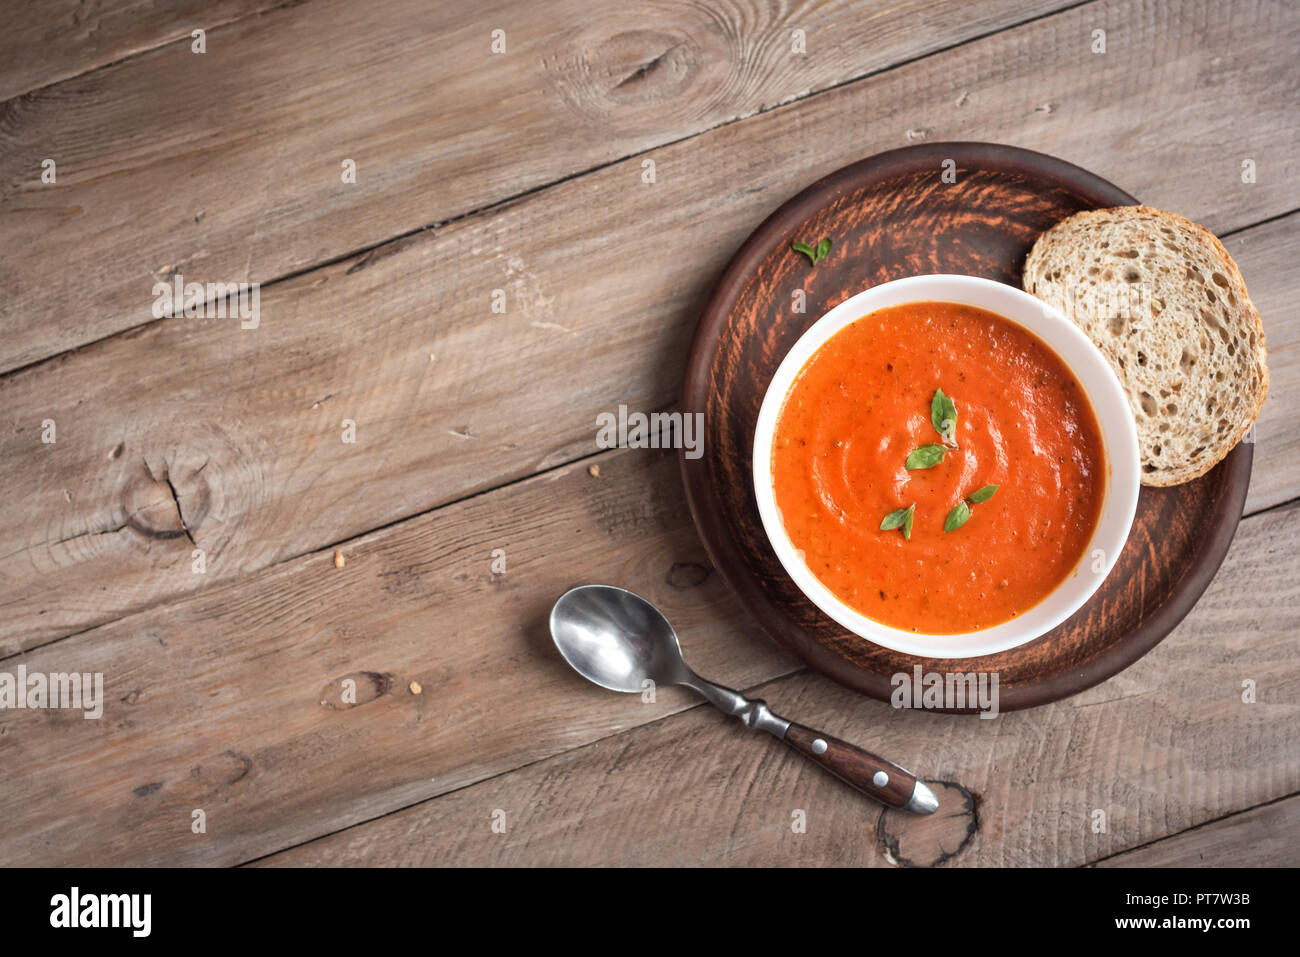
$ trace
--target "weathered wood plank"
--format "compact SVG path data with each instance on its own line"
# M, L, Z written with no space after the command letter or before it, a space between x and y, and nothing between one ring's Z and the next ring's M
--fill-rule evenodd
M1264 320L1270 378L1269 393L1256 428L1254 462L1246 508L1247 513L1280 504L1300 496L1300 435L1290 422L1292 409L1300 403L1300 318L1294 306L1300 296L1300 281L1288 275L1295 272L1293 264L1300 260L1300 214L1294 214L1226 238L1225 245L1242 270L1252 297Z
M182 38L188 42L195 28L209 29L285 4L287 0L180 0L163 4L118 0L101 0L89 5L83 0L31 0L6 5L4 31L0 36L0 101L63 80Z
M293 849L261 863L272 865L855 865L928 864L956 851L952 865L1077 865L1294 791L1300 783L1300 755L1292 745L1300 731L1300 667L1294 657L1294 638L1300 619L1300 566L1285 560L1300 529L1300 508L1294 507L1246 519L1221 573L1190 617L1152 653L1112 680L1064 702L991 720L896 711L805 672L756 689L777 711L895 758L929 779L957 782L974 794L977 822L957 789L941 788L941 808L932 822L881 810L783 747L702 706ZM1242 703L1242 680L1257 682L1257 703ZM506 811L507 833L492 832L492 814ZM791 830L796 811L806 813L806 834ZM1104 832L1095 831L1096 811L1104 812ZM1267 575L1271 587L1262 595L1255 584Z
M250 580L115 623L5 662L5 672L103 672L106 691L103 720L85 720L79 711L0 710L0 765L7 770L0 796L0 862L236 863L411 803L689 706L687 694L665 688L654 704L606 693L577 679L553 650L545 625L553 598L575 583L597 580L634 586L670 613L691 659L701 671L746 685L795 669L795 663L762 637L708 567L686 512L672 453L627 451L604 455L598 478L578 464L373 534L346 547L345 567L336 568L329 552L304 557ZM342 681L350 676L357 682L355 707L344 706ZM207 834L190 833L191 812L207 813ZM494 550L503 549L506 574L493 573Z
M75 632L166 599L251 572L593 450L595 416L623 404L646 411L675 402L687 344L704 297L726 258L773 206L822 173L903 141L914 126L937 138L991 138L1050 150L1102 172L1149 201L1172 207L1224 230L1295 202L1286 176L1300 150L1285 73L1287 43L1255 33L1272 21L1235 14L1230 26L1214 6L1189 23L1161 21L1142 3L1073 10L656 151L657 183L645 186L635 159L265 290L260 328L242 331L233 319L163 321L0 380L0 485L20 491L0 503L0 655ZM1275 396L1296 392L1294 330L1283 327L1299 294L1294 219L1236 243L1245 274L1266 315ZM1277 418L1260 449L1261 502L1297 495L1292 432ZM1208 142L1246 142L1257 127L1277 129L1258 155L1266 175L1249 187L1239 183L1236 160ZM1133 154L1128 115L1141 105L1150 149ZM1096 22L1113 28L1108 54L1088 54L1086 39ZM188 532L207 555L206 574L193 574ZM1218 56L1211 84L1189 66ZM57 422L57 444L40 444L45 419ZM341 442L343 419L357 422L357 443ZM506 314L491 312L496 289L505 295ZM1128 95L1129 75L1142 76L1143 88ZM1034 112L1044 96L1057 105L1051 113Z
M1100 867L1300 867L1300 796L1293 796L1182 832L1149 845L1116 855L1098 863Z
M556 595L582 580L621 583L660 603L680 632L687 657L700 672L744 688L791 674L797 666L762 636L706 566L686 513L673 459L665 453L618 451L598 456L599 477L579 463L376 532L352 545L340 570L326 552L295 560L250 580L170 604L8 660L5 670L104 672L107 692L104 719L90 722L73 712L0 711L0 761L13 770L0 797L0 859L10 863L235 863L270 853L615 735L616 739L562 759L557 778L541 764L373 824L384 836L432 814L420 828L446 837L428 841L358 840L362 827L294 853L311 857L421 853L430 862L624 860L686 861L698 853L748 863L784 860L791 809L815 810L818 836L798 860L870 863L873 811L858 795L702 708L674 723L661 719L693 705L687 694L662 688L655 704L602 691L571 674L550 645L544 618ZM759 689L778 710L979 794L983 824L969 856L983 863L1082 863L1300 789L1300 756L1290 744L1300 732L1300 669L1294 655L1300 567L1285 559L1300 528L1300 506L1246 519L1219 578L1180 630L1132 669L1070 701L989 721L896 712L808 674ZM503 806L512 816L533 805L520 843L484 844L493 835L456 824ZM358 705L341 708L342 680L356 679ZM205 835L189 832L195 808L208 815ZM1246 677L1258 687L1258 704L1239 700ZM1108 814L1108 832L1091 832L1092 810ZM492 574L496 548L505 550L506 574ZM680 839L689 824L701 844ZM916 860L909 838L900 854Z
M14 368L149 321L153 283L173 273L202 282L266 282L560 179L1060 7L1069 0L995 0L955 16L941 0L799 4L738 0L706 6L681 0L588 3L578 0L452 2L317 0L210 30L203 56L178 42L0 106L0 291L0 370ZM41 183L41 162L56 160L57 184ZM346 158L357 163L355 184L341 181ZM806 32L806 53L793 53L795 29ZM496 29L505 30L505 53L491 52Z

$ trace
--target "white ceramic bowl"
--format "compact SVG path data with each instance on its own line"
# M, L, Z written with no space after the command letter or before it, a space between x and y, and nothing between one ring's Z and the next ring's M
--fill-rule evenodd
M753 466L757 503L764 529L785 570L809 599L836 622L861 637L901 653L923 657L958 658L990 654L1027 643L1062 623L1091 597L1109 573L1128 536L1135 511L1140 482L1138 441L1129 403L1111 367L1090 340L1060 312L1023 291L995 281L959 275L927 275L888 282L851 297L825 314L799 339L778 368L763 401L755 432ZM795 379L813 353L845 326L879 309L908 303L929 301L965 304L988 310L1028 330L1050 347L1072 371L1092 404L1101 431L1108 467L1100 517L1092 539L1075 569L1052 593L1025 613L1003 624L965 633L936 635L899 630L869 618L840 601L809 569L788 537L776 505L771 474L773 436L778 416Z

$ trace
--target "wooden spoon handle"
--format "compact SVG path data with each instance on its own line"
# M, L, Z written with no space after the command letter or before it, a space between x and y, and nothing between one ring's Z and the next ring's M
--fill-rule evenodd
M903 808L919 813L932 813L937 807L937 800L928 787L907 770L870 752L831 736L820 733L792 721L783 738L790 746L856 789L890 807Z
M878 756L836 738L820 733L774 714L762 700L748 698L738 692L702 678L683 666L684 672L676 681L693 688L720 709L741 719L747 727L764 730L786 741L790 746L861 792L887 805L920 814L932 814L939 805L933 792L910 772Z

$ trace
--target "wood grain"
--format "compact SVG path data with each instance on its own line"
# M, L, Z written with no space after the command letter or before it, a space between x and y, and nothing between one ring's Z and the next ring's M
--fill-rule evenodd
M1294 321L1296 296L1300 294L1300 288L1293 288L1290 280L1280 285L1265 280L1268 275L1284 276L1300 258L1300 214L1292 214L1227 237L1225 247L1245 272L1251 297L1263 316L1267 317L1265 329L1270 377L1269 392L1254 434L1254 463L1246 512L1272 507L1300 496L1300 432L1290 426L1290 410L1300 406L1300 323Z
M1294 796L1229 816L1108 858L1098 863L1100 867L1300 867L1300 796Z
M301 558L248 581L189 598L9 660L2 670L103 672L106 703L102 720L85 720L79 711L0 710L0 764L8 770L0 796L0 861L231 864L259 856L671 713L692 703L686 692L661 688L654 703L604 691L575 676L555 652L545 625L550 605L568 587L593 580L630 586L662 608L682 634L684 650L697 669L747 686L794 669L793 663L761 637L706 565L685 509L671 452L620 451L601 456L599 478L580 463L375 533L346 546L342 569L328 551ZM190 833L194 809L207 812L207 835ZM506 572L494 571L498 548ZM344 699L351 680L356 704Z
M263 568L593 451L595 416L624 404L637 411L664 408L676 401L689 337L711 283L739 243L771 209L820 175L923 130L929 139L979 136L1048 149L1097 171L1152 203L1173 208L1223 231L1290 209L1299 143L1287 84L1289 20L1267 3L1228 19L1215 5L1190 5L1190 19L1164 22L1143 2L1071 10L655 151L658 181L643 186L638 158L263 290L261 327L245 332L228 320L165 320L0 379L0 478L20 494L0 501L0 655L39 644ZM1294 228L1271 224L1258 244L1241 236L1239 262L1265 317L1276 395L1295 389L1295 347L1273 331L1300 290L1284 256L1298 252ZM1271 502L1300 494L1300 474L1283 429L1259 451L1279 477L1260 478ZM1278 131L1257 152L1260 182L1240 185L1238 161L1213 142L1246 141L1260 127ZM1124 39L1095 61L1084 40L1098 21ZM1134 104L1145 112L1143 150L1135 153L1128 118ZM206 550L206 574L192 574L192 543ZM41 422L57 421L58 443L41 445ZM1116 92L1134 74L1145 79L1126 102ZM345 417L359 425L356 445L340 441ZM494 288L505 293L506 314L490 311ZM1214 137L1194 133L1219 116ZM1055 104L1051 112L1034 112L1043 97ZM130 523L144 511L144 532Z
M75 76L177 40L189 43L194 28L210 30L227 23L286 4L286 0L182 0L163 4L118 0L99 0L91 5L82 0L42 0L7 4L4 30L0 38L0 101Z
M682 0L602 2L596 10L581 0L446 2L386 0L381 12L349 0L316 0L210 29L204 55L176 42L0 106L0 291L0 372L150 321L153 283L176 273L199 282L270 281L424 228L561 179L1057 8L1068 0L1000 0L952 17L941 2L777 4L736 0L704 6ZM52 187L40 180L42 159L55 158L60 175ZM806 31L808 54L792 53L794 29ZM356 183L342 183L343 160L357 163ZM492 53L493 30L505 30L505 52ZM166 110L154 108L165 89Z
M1054 866L1080 865L1290 793L1300 785L1300 755L1287 743L1300 733L1300 672L1293 653L1300 585L1296 563L1283 561L1300 529L1300 508L1292 507L1245 519L1223 569L1196 609L1161 646L1117 677L1074 698L992 720L895 711L806 672L751 689L777 711L900 761L939 785L940 809L931 819L883 811L772 740L751 733L704 705L274 856L264 865L561 865ZM507 833L492 833L491 816L497 808L506 812ZM1256 681L1257 703L1242 703L1242 680ZM1280 574L1276 590L1257 591L1253 582ZM806 832L791 829L802 811Z
M694 704L687 692L661 688L654 703L597 689L569 672L550 644L544 621L552 601L574 583L603 581L634 589L661 607L679 631L687 659L700 673L746 689L792 673L794 663L763 637L701 558L670 453L615 451L598 456L599 477L579 463L366 536L348 548L343 569L325 552L295 560L252 580L191 597L11 659L4 670L104 672L107 703L102 721L66 711L0 711L0 761L13 770L0 794L0 859L8 863L231 864L261 856L457 790L455 795L393 818L393 828L430 813L437 840L367 842L373 864L407 853L442 862L592 860L684 860L694 853L752 862L780 853L765 842L787 833L792 808L826 813L806 860L866 862L871 851L874 807L798 755L748 739L734 721L697 708L685 726L662 720ZM1300 730L1300 675L1293 652L1300 598L1300 566L1285 559L1300 528L1300 507L1248 518L1216 582L1177 632L1130 670L1070 701L990 720L895 711L811 675L758 689L778 713L877 752L931 780L950 780L978 794L983 824L969 857L987 863L1080 863L1300 790L1300 758L1289 744ZM458 830L459 813L486 818L497 806L547 826L520 844L485 844L492 831ZM541 761L609 737L591 757L564 756L559 779ZM1111 830L1100 836L1088 829L1092 809L1106 809ZM1241 704L1241 682L1248 677L1258 686L1258 704ZM912 861L922 856L895 824L888 826ZM189 830L193 809L207 811L206 835ZM356 706L341 699L345 678L356 683ZM491 572L496 548L505 552L506 574ZM468 786L516 769L479 792Z

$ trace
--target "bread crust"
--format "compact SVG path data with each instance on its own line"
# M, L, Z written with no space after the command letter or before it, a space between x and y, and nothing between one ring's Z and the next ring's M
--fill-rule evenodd
M1206 451L1182 468L1159 468L1145 448L1154 436L1149 430L1156 427L1135 412L1139 434L1144 439L1142 483L1153 486L1172 486L1196 479L1214 467L1244 438L1258 417L1267 395L1269 383L1265 337L1261 318L1248 293L1241 272L1218 238L1209 230L1177 214L1147 206L1133 206L1084 211L1067 218L1039 236L1025 262L1022 284L1026 290L1061 310L1089 335L1109 360L1131 397L1144 386L1135 364L1131 370L1116 362L1109 342L1098 341L1100 335L1067 306L1068 290L1052 281L1070 268L1087 265L1083 257L1095 251L1093 247L1112 226L1147 228L1150 239L1164 227L1189 246L1197 242L1207 248L1215 273L1226 280L1223 295L1234 301L1232 324L1253 329L1253 358L1258 381L1244 401L1249 411L1205 447ZM1210 394L1220 396L1219 409L1226 408L1222 396L1235 396L1242 387L1240 382L1213 383L1202 378L1209 374L1209 363L1203 363L1200 375ZM1129 282L1118 276L1103 278L1089 281L1091 286L1128 296ZM1146 333L1153 341L1177 327L1155 313ZM1182 316L1183 331L1200 323L1195 315ZM1184 255L1182 261L1190 276L1193 261Z

